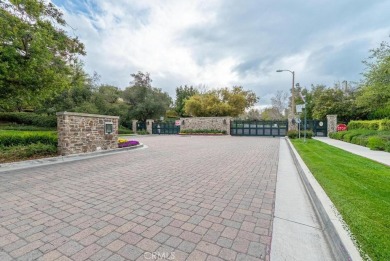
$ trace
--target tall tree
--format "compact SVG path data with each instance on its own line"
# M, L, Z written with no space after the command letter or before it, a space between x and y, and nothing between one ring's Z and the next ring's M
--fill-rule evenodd
M272 108L273 108L279 112L279 115L282 115L282 118L287 118L287 114L286 112L288 104L288 93L284 91L277 91L277 92L274 97L271 98L271 100Z
M193 96L186 101L185 106L185 113L192 116L199 116L203 117L212 116L229 116L236 117L241 114L243 114L245 110L253 106L259 99L254 92L250 91L246 91L240 86L234 86L231 90L228 88L224 88L216 90L212 90L207 92L203 94L198 94Z
M184 108L186 100L187 100L191 97L199 93L198 89L192 86L189 86L185 85L184 87L182 86L176 88L176 92L175 109L179 117L180 116L181 117L186 116Z
M383 41L379 47L370 51L371 55L364 63L366 66L366 70L363 74L364 78L359 89L359 91L356 102L357 106L362 109L365 114L370 118L390 118L390 44Z
M7 102L10 106L4 109L14 109L13 106L20 110L24 104L40 98L43 100L47 97L51 95L53 91L68 88L71 82L72 66L77 59L77 55L85 55L84 46L77 38L69 37L62 28L66 26L66 23L61 12L52 4L41 0L0 0L0 99Z
M133 77L132 86L128 87L124 90L122 95L125 102L126 102L130 105L129 116L130 118L135 119L142 121L149 119L157 118L161 116L164 116L167 110L172 103L172 99L167 93L162 91L161 89L152 87L151 84L152 81L150 77L149 73L137 72L139 73L130 75Z

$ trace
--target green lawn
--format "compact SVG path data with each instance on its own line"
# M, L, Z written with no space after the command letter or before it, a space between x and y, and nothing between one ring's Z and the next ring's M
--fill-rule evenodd
M326 192L329 197L335 205L348 225L362 250L373 260L390 260L390 167L383 165L315 140L309 140L305 143L301 140L292 140L293 144L313 174Z

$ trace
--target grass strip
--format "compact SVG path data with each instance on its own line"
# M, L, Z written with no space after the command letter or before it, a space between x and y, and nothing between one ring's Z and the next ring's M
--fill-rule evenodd
M294 146L308 167L336 207L349 227L352 233L359 244L359 248L373 260L390 260L390 167L384 165L345 151L315 140L307 140L305 144L302 140L291 140Z

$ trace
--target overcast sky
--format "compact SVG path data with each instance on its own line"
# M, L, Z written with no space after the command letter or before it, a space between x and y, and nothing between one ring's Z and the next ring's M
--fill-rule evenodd
M131 79L130 74L139 71L150 72L154 86L162 89L175 98L175 88L181 85L204 85L209 88L230 87L234 85L240 85L255 92L261 98L258 105L264 106L270 103L270 98L279 90L288 91L291 86L291 74L287 72L277 73L277 69L295 70L296 80L302 86L310 87L311 84L325 84L331 87L335 82L348 81L360 81L364 67L361 61L368 57L370 49L378 47L382 41L389 41L390 29L389 11L390 1L382 0L267 0L140 0L136 1L126 0L107 1L103 0L51 0L64 12L66 21L74 29L69 32L79 37L86 46L87 56L83 58L87 72L92 73L96 71L101 77L101 82L124 88L128 86Z

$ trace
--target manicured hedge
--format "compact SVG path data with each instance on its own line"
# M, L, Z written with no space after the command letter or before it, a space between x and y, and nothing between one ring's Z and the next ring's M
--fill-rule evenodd
M38 143L34 143L34 144L14 146L10 147L4 147L0 146L0 163L10 162L15 161L22 160L26 159L39 158L46 156L57 156L57 146L55 145Z
M0 146L6 147L28 145L38 143L50 145L57 146L57 134L52 131L36 131L32 132L24 131L0 131Z
M57 119L55 115L44 115L32 113L22 112L1 112L0 115L0 121L5 122L21 124L38 126L41 127L56 127L57 125Z
M299 138L299 132L294 130L291 130L287 132L287 136L291 139L295 139ZM306 132L306 137L307 139L311 139L313 137L314 133L312 131L300 131L300 137L304 139L305 133Z
M384 119L380 120L360 121L350 121L348 124L348 129L350 130L359 129L372 130L376 130L383 131L390 130L390 119Z
M373 150L382 150L390 152L390 131L381 131L361 129L356 129L352 130L344 131L332 133L329 134L330 138L336 139L355 144L367 147Z

